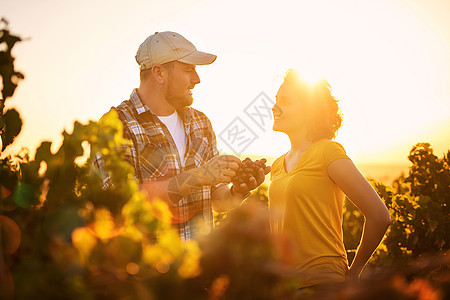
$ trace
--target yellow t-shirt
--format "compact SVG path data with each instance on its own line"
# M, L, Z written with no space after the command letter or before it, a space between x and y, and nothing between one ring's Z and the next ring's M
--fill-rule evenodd
M285 154L274 161L270 177L272 182L269 187L269 207L271 215L270 224L272 233L285 235L292 239L295 254L294 266L299 275L299 287L305 287L310 285L334 282L340 282L345 280L345 274L348 268L346 252L343 244L342 223L342 213L344 194L336 184L329 178L326 168L332 161L343 158L349 159L341 145L328 139L322 139L313 143L292 170L286 173L285 168Z

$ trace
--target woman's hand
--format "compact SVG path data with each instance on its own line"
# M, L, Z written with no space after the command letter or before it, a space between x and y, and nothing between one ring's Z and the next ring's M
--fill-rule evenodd
M238 194L245 195L249 193L252 190L256 188L263 183L265 179L265 175L266 175L271 171L271 167L270 166L266 166L263 170L263 168L259 168L257 178L253 177L253 176L249 178L249 180L248 184L245 183L233 185L232 190L233 188L233 194Z

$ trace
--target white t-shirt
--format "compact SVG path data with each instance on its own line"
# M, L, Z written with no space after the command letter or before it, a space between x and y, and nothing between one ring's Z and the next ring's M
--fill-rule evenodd
M165 124L169 131L176 145L180 158L182 166L184 167L184 158L186 146L186 138L183 121L181 119L178 114L176 110L174 113L168 116L158 116L159 119Z

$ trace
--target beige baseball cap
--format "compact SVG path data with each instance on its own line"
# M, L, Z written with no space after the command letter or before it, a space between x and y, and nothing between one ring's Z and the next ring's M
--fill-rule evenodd
M141 70L149 69L156 64L161 64L173 61L178 61L194 65L205 65L213 63L217 57L216 55L198 51L195 46L181 35L177 33L169 31L163 32L156 32L145 40L140 46L135 57L138 64Z

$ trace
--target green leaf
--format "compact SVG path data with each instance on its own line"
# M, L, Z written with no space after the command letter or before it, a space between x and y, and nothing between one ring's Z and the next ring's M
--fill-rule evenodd
M22 207L23 208L28 208L39 203L39 194L38 192L33 185L24 183L20 183L17 187L17 188L14 195L14 200L18 206Z
M52 143L47 141L44 142L43 141L37 150L36 149L35 161L39 163L42 161L50 161L53 155L51 152L51 147Z
M50 236L58 236L68 243L71 242L71 234L74 229L85 225L85 220L79 213L79 208L72 204L68 203L64 203L64 204L57 208L54 212L47 214L43 226L44 231Z
M3 116L4 104L5 100L4 99L0 99L0 134L3 130L5 125L5 120Z
M13 142L16 136L20 133L22 126L22 121L18 112L14 109L10 109L3 115L4 127L3 131L1 135L3 145L2 146L2 151L9 145Z

